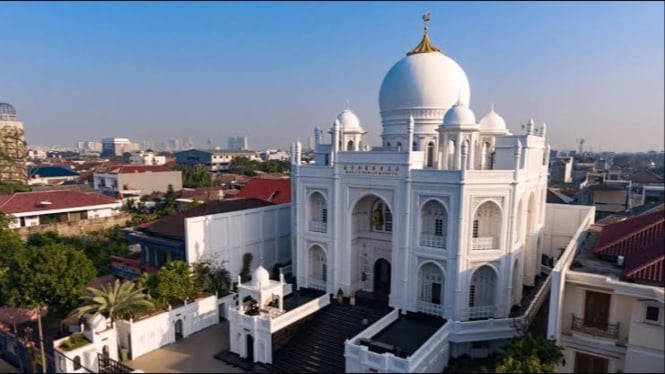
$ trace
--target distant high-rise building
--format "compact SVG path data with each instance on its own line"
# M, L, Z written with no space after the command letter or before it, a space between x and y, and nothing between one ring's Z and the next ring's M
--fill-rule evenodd
M23 124L16 116L16 112L13 106L7 103L0 103L0 181L4 181L27 182L28 176L25 161L27 155Z
M228 148L231 150L247 150L249 149L248 144L248 137L246 136L233 136L228 138Z
M101 156L104 157L122 156L126 152L133 152L139 150L140 146L136 143L132 143L128 138L103 138L102 141L102 149Z
M76 145L76 149L77 149L79 153L96 152L101 152L102 150L102 144L101 142L89 141L77 141Z

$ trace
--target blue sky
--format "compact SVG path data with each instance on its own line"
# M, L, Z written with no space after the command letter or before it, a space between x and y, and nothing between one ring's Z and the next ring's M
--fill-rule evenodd
M381 130L378 97L381 82L388 69L418 43L422 35L422 12L431 12L430 35L435 44L463 67L471 84L471 107L479 118L487 112L492 102L514 132L530 117L548 124L549 140L554 149L573 149L577 138L586 138L586 146L595 150L632 151L664 148L664 2L435 2L68 2L0 2L0 101L13 104L24 122L28 144L73 146L76 140L93 140L113 136L159 141L190 136L202 147L209 138L213 144L225 146L228 135L247 135L251 146L285 148L296 138L306 142L315 125L327 129L349 100L370 136L370 142L377 144Z

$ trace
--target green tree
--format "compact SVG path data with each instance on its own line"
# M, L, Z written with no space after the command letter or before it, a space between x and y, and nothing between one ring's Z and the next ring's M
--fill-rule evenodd
M158 211L160 216L172 215L177 212L177 196L171 184L169 184L166 193Z
M87 294L82 297L83 302L82 305L72 311L70 315L75 315L80 316L87 313L90 313L95 315L100 314L114 322L119 319L126 319L135 317L137 314L154 307L147 297L142 288L136 286L135 282L127 281L120 282L117 278L113 284L109 283L101 288L86 287Z
M16 192L25 192L30 191L30 187L22 183L13 181L0 181L0 195L8 195L12 194Z
M192 264L194 282L195 290L207 292L211 294L217 294L220 298L226 295L230 292L231 286L231 280L229 271L222 267L212 267L209 262L203 262L201 263L196 263Z
M171 304L182 302L194 296L196 292L194 278L192 275L189 264L183 261L171 261L161 268L157 275L157 284L155 290L157 297Z
M25 251L21 251L10 261L7 272L3 278L3 298L10 305L28 308L39 308L48 306L50 310L57 312L66 312L76 305L85 285L95 278L95 270L92 264L81 251L59 243L51 243L42 247L29 246Z
M529 333L514 338L504 347L505 355L499 364L496 369L496 373L553 373L557 362L563 358L562 348L541 336L534 336Z

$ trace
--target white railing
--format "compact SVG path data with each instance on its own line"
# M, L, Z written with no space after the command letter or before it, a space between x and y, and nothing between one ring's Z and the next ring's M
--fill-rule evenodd
M446 248L446 236L440 236L429 234L421 233L420 244L422 246L438 248Z
M448 350L448 337L451 329L450 325L447 321L442 327L429 338L426 342L421 345L419 349L408 358L409 372L422 372L422 368L419 368L422 362L433 355L441 355L443 352Z
M399 309L395 309L390 312L373 324L365 329L355 336L347 341L353 344L357 344L361 338L370 338L377 334L386 327L388 326L399 318Z
M488 305L486 306L477 306L468 308L468 319L477 319L494 318L496 314L496 305Z
M305 317L318 311L322 308L330 304L330 298L328 295L324 295L307 303L302 305L299 307L281 315L271 321L270 332L273 333L298 321Z
M309 226L309 231L323 233L327 233L327 222L311 220Z
M311 277L309 278L308 279L308 284L309 288L326 291L326 284L327 282L323 280L317 279Z
M442 316L443 312L443 306L441 305L419 300L417 305L418 307L418 311L427 314L438 316Z
M477 250L481 250L496 249L497 247L495 242L496 242L494 237L480 237L476 238L472 238L472 249Z

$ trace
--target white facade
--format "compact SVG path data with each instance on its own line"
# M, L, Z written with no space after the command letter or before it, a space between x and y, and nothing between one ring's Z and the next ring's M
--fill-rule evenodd
M55 364L56 373L89 373L89 369L97 373L99 369L98 353L106 354L111 359L118 360L117 335L110 319L106 319L100 315L96 315L91 321L81 332L91 343L72 350L66 351L59 346L64 342L70 338L68 337L63 338L53 341Z
M444 351L456 356L469 352L471 342L511 338L515 333L509 314L512 306L521 305L523 285L532 286L541 270L540 259L551 248L545 245L545 208L550 147L546 142L546 127L529 120L523 134L515 135L509 132L504 121L493 109L478 122L469 107L470 91L466 75L459 65L432 45L426 32L421 43L390 69L381 85L382 146L371 148L364 142L364 132L358 118L348 108L336 118L330 131L331 144L322 144L322 130L315 129L315 164L301 164L302 148L299 142L292 146L293 261L298 287L314 288L334 293L341 288L345 294L361 290L388 295L389 305L402 311L421 312L443 317L449 321L435 334L436 339L425 344L417 362L402 362L393 356L395 365L368 364L367 355L354 341L347 343L347 370L442 371L448 357L436 362L434 355Z
M39 211L15 213L11 214L12 218L9 223L9 228L15 229L23 227L27 227L38 226L43 223L39 218L56 215L60 215L77 214L77 216L82 215L87 219L102 218L111 217L120 213L122 202L119 201L114 203L100 205L59 209L43 210Z
M160 156L156 155L152 152L139 151L134 153L130 157L130 164L135 165L164 165L166 162L166 156Z
M251 253L253 257L253 264L260 264L271 270L275 263L286 263L290 259L291 251L289 219L291 210L290 203L189 218L185 219L186 247L186 262L197 262L210 261L216 266L222 266L227 269L233 274L238 274L243 266L242 258L245 253Z

